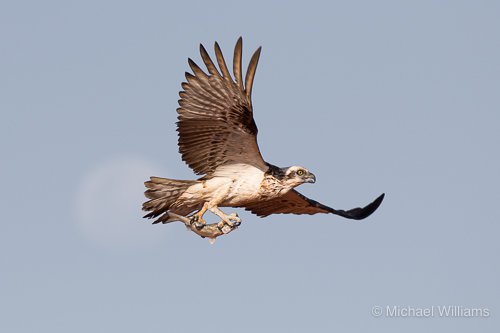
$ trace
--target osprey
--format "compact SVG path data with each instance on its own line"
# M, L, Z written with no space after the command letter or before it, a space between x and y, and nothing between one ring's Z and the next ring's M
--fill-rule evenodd
M299 193L294 188L304 183L314 183L316 179L315 175L305 168L300 166L280 168L264 161L257 143L257 127L253 117L253 111L251 97L253 82L261 50L260 46L252 56L244 80L242 70L242 40L240 36L234 49L233 66L234 80L230 73L218 43L214 47L218 68L214 63L204 47L200 43L200 53L209 73L205 73L193 60L187 59L193 74L185 73L187 82L183 82L179 101L177 129L179 150L183 159L195 173L203 176L197 180L180 180L152 177L144 183L147 188L145 195L149 200L143 204L143 210L150 212L143 217L156 219L153 223L168 223L189 215L190 221L199 229L205 225L204 215L208 209L222 220L219 227L238 225L241 221L236 213L227 215L218 207L242 207L261 217L280 213L303 214L330 213L350 219L361 220L372 214L379 207L384 197L384 193L366 207L347 210L337 210L310 199Z

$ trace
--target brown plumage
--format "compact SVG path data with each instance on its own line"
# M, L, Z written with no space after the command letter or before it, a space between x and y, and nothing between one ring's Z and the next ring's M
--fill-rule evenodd
M204 47L200 44L200 53L209 73L208 75L193 61L189 58L188 62L194 74L186 73L187 82L182 83L183 90L180 94L178 113L179 150L184 161L198 174L208 174L214 172L218 166L230 163L243 163L252 165L258 168L265 169L265 163L258 148L256 136L258 130L253 118L253 113L251 99L251 90L260 52L260 48L255 52L249 65L244 86L241 77L241 61L242 43L240 38L236 46L234 68L236 83L232 80L225 61L217 43L215 45L216 56L222 75L218 71Z
M378 207L384 198L384 193L373 202L363 208L355 208L347 211L334 209L306 197L295 190L291 190L284 195L273 199L252 204L246 206L245 209L250 211L260 217L265 217L272 214L303 214L332 213L350 219L362 219L367 217L373 213Z

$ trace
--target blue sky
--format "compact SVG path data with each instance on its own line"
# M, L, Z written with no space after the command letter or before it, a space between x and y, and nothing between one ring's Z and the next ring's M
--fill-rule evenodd
M115 1L13 1L0 3L0 144L2 159L0 166L2 221L0 235L0 330L7 332L148 332L153 331L200 332L296 332L373 331L377 332L468 331L496 332L500 326L499 211L500 82L499 4L492 1L413 1L290 2L286 3L212 1L183 3ZM262 219L239 210L244 223L238 230L210 245L178 224L153 226L141 218L142 182L152 175L185 179L195 178L178 154L175 127L177 100L189 56L200 63L198 45L201 41L209 50L217 39L229 60L237 37L244 38L244 63L259 45L263 49L252 92L262 155L276 166L303 165L316 174L318 182L300 187L302 193L336 208L345 209L365 205L384 191L387 197L377 213L359 223L334 216L272 216ZM407 318L373 317L373 306L429 307L446 305L489 309L489 318Z

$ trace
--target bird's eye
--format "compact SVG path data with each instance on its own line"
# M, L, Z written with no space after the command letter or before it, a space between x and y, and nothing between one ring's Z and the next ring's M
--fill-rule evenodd
M297 175L299 176L303 176L304 172L302 169L300 169L297 171Z

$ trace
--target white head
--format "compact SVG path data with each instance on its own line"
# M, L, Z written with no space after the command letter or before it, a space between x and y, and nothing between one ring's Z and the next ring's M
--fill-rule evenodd
M316 179L315 175L305 168L300 166L291 166L285 170L284 176L282 180L283 185L291 186L291 188L295 187L304 183L315 183Z

